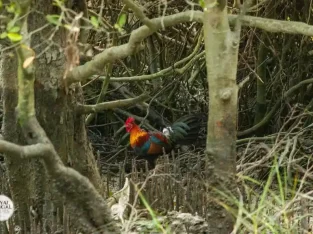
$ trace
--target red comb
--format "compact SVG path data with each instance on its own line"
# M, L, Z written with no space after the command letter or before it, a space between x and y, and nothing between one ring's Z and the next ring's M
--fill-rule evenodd
M126 124L131 123L132 123L136 120L132 117L128 117L126 121L125 122Z

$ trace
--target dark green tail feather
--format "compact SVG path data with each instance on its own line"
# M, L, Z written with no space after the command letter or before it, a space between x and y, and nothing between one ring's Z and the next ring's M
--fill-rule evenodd
M180 118L171 125L170 127L172 130L169 135L169 139L173 145L188 145L192 144L199 139L199 134L201 129L204 125L205 120L205 116L200 114L190 114L192 115L187 115Z

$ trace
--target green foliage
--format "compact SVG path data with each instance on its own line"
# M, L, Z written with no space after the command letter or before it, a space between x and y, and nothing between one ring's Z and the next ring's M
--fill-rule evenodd
M50 14L52 15L47 15L46 18L48 22L57 26L60 26L61 25L60 16L61 15Z
M162 231L162 233L166 233L166 230L165 229L158 220L157 217L156 213L153 210L146 199L145 198L141 192L141 191L138 190L138 194L141 200L148 211L152 219L155 226L158 230Z
M205 6L204 0L199 0L199 4L203 9Z
M244 192L245 196L241 195L241 199L236 199L235 196L219 191L217 191L223 199L217 200L218 203L235 216L237 219L235 227L237 233L298 233L298 222L302 219L307 217L302 216L294 217L292 220L289 215L294 212L293 204L296 204L301 195L301 191L295 189L300 187L298 178L294 178L293 186L290 186L290 179L287 175L286 170L281 171L280 165L277 159L275 157L271 170L265 183L246 176L240 176L241 183L244 188ZM228 205L233 203L233 207ZM244 202L243 196L246 198ZM228 201L226 205L225 199ZM294 195L298 193L297 197ZM235 206L238 210L234 209Z
M127 19L127 17L126 13L122 12L124 13L121 13L118 17L117 22L114 26L114 28L115 28L121 33L123 32L123 28L126 23Z
M91 23L96 29L99 28L99 22L97 18L98 17L92 16L91 15L90 21Z
M117 24L120 26L118 27L123 27L124 26L126 22L127 16L125 13L124 13L120 14L120 15L118 19Z
M8 34L7 32L7 37L13 42L18 42L22 40L22 35L18 34L19 33L10 32Z
M20 31L20 27L18 26L13 26L7 30L11 33L18 33Z
M15 14L18 13L18 8L15 2L12 2L8 5L6 5L6 11L9 13Z
M5 39L7 36L7 32L4 32L0 34L0 39Z
M64 6L65 2L65 0L54 0L53 3L54 6L60 7L60 8Z
M19 19L21 12L19 5L14 2L9 3L11 4L6 5L5 9L9 14L13 14L13 16L11 20L7 23L6 27L6 31L1 33L0 38L3 39L7 38L13 43L21 41L23 38L21 34L20 35L20 30L21 30L20 26L16 25ZM0 3L0 8L2 8L3 4L1 0Z

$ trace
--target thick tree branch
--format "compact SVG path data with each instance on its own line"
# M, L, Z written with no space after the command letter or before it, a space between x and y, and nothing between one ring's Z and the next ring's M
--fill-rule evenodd
M142 26L132 32L128 43L118 46L111 47L99 54L95 56L93 60L75 68L67 75L67 83L69 84L85 80L93 75L101 73L105 64L116 60L125 58L143 49L141 42L156 31L162 28L162 26L167 27L181 23L191 21L202 22L203 12L199 11L188 11L149 20L155 27L153 31L147 26ZM300 22L286 21L249 16L242 16L241 22L243 26L256 27L270 32L277 33L277 32L293 34L300 34L309 36L313 36L313 26ZM234 25L236 22L238 15L228 15L229 24Z
M243 26L255 27L267 31L267 32L278 33L299 34L309 36L313 36L313 26L310 25L302 22L288 21L272 19L250 16L243 16L241 20ZM236 21L237 15L228 15L229 22L233 25Z
M205 53L204 51L203 51L199 53L198 52L200 46L196 47L194 51L188 56L177 62L172 66L166 68L155 73L147 75L134 76L130 77L111 77L110 81L113 82L125 82L138 81L151 80L162 77L171 75L175 73L180 74L184 73L190 66L190 64L204 57ZM102 80L106 80L106 77L100 76L101 77L97 76L96 77L92 77L92 79L98 78ZM180 68L177 67L187 62L189 62L187 64Z
M39 143L37 144L26 146L20 146L16 144L4 140L0 140L0 153L11 155L14 155L22 159L37 157L38 157L48 152L46 151L51 149L46 147L45 148L46 144Z
M77 110L76 108L77 114L83 114L99 112L105 110L119 108L124 107L128 107L145 101L149 99L149 95L145 94L143 94L139 96L138 97L120 100L111 101L107 102L100 103L93 105L77 105Z
M181 23L185 22L192 21L202 22L202 12L198 11L187 11L172 15L156 18L150 21L156 26L154 31L149 29L147 26L143 26L133 31L132 32L128 43L118 46L112 47L107 49L101 53L95 56L93 60L88 62L81 66L76 67L72 71L68 73L66 80L67 80L68 85L72 83L82 81L89 78L91 76L96 74L101 73L105 64L116 60L125 58L131 55L144 48L141 43L145 38L151 35L156 31L162 28L162 23L166 27L172 26Z

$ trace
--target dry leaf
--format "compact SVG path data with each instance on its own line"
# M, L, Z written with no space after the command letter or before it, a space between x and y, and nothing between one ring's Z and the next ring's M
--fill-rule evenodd
M24 69L31 65L35 58L35 56L30 56L32 57L28 57L27 60L26 58L23 64L23 67Z

